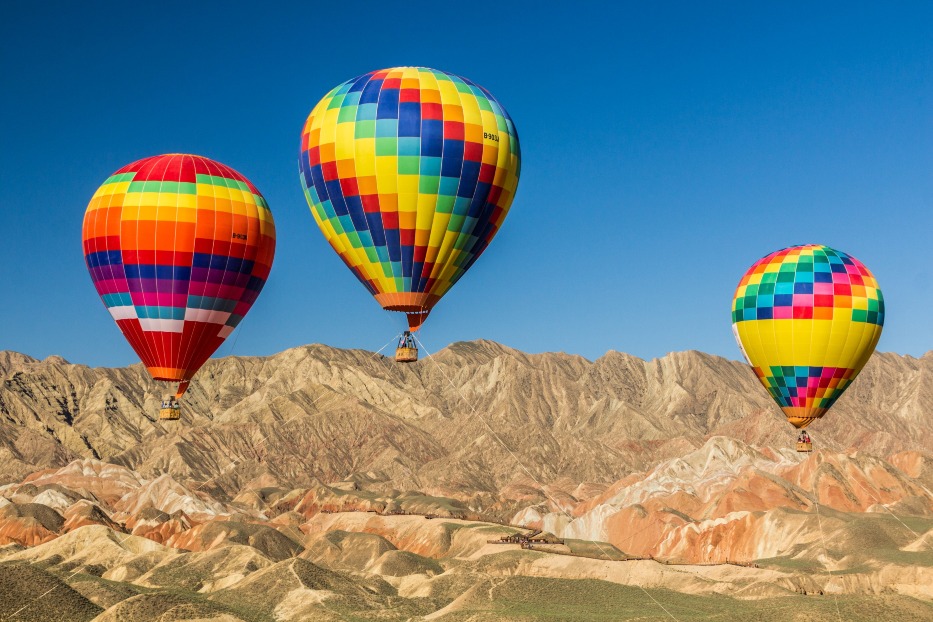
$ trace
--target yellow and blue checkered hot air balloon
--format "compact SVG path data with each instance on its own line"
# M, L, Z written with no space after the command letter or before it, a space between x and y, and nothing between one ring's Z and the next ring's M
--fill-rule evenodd
M802 429L825 414L855 378L869 359L880 337L885 315L883 297L875 277L861 262L846 253L821 245L802 245L779 250L757 261L743 276L734 295L732 310L733 330L740 348L761 382L782 410L791 424Z
M481 255L502 225L516 192L520 170L520 149L515 127L507 112L487 90L462 77L428 68L402 67L375 71L345 82L330 91L312 110L302 131L299 170L307 201L322 233L344 262L384 309L408 313L409 330L418 330L432 308Z

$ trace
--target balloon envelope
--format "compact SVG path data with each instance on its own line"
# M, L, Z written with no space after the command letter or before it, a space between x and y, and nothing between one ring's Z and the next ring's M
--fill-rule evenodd
M229 167L198 155L171 154L146 158L123 167L108 178L91 199L84 218L83 241L86 264L97 291L127 340L155 379L182 382L181 394L193 375L240 322L255 301L267 279L274 257L275 231L272 216L262 195L247 179Z
M409 313L410 330L416 330L434 305L480 256L500 228L514 197L520 172L520 149L514 124L506 111L487 90L464 78L434 69L404 67L376 71L348 81L331 90L310 113L302 132L299 166L300 177L314 218L330 245L383 308Z
M768 255L754 264L743 276L734 295L732 311L733 330L740 348L762 383L793 425L802 429L824 415L854 379L870 357L879 339L884 321L884 304L882 294L872 273L858 260L843 252L821 245L807 245L787 248Z

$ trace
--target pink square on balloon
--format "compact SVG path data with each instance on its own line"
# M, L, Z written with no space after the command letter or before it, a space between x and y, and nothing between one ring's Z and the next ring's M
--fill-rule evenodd
M793 306L774 306L773 309L773 319L793 319Z

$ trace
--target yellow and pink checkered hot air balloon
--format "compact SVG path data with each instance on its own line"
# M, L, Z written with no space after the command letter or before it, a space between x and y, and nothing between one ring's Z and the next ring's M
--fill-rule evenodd
M792 424L800 430L824 415L852 382L871 356L880 337L885 315L883 296L873 275L861 262L846 253L821 245L803 245L779 250L757 261L743 276L734 295L732 310L733 330L740 348L761 382ZM809 436L802 433L806 446L810 445Z
M86 211L83 228L83 244L87 268L100 297L133 349L155 379L180 383L174 398L164 400L160 418L178 419L177 399L184 393L191 378L245 316L263 288L271 268L275 247L275 230L271 212L259 191L241 174L218 162L196 155L170 154L146 158L125 166L110 176L93 196Z
M371 72L335 87L313 108L302 131L299 164L300 178L315 221L334 250L384 309L408 313L409 331L417 331L433 307L483 253L503 223L516 192L520 170L520 150L516 129L509 115L489 91L462 77L428 68L402 67Z

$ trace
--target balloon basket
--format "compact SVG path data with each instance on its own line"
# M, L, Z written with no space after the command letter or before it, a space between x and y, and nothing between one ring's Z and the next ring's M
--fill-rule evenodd
M180 406L176 398L170 397L165 397L160 404L159 416L159 420L164 421L174 421L180 419Z
M803 453L808 453L813 451L812 446L812 442L797 441L796 446L796 451Z
M414 339L409 331L405 331L400 339L396 352L395 358L396 362L409 363L418 361L418 350L415 344Z
M405 347L396 349L396 361L406 363L418 361L418 350L415 348L410 348Z

